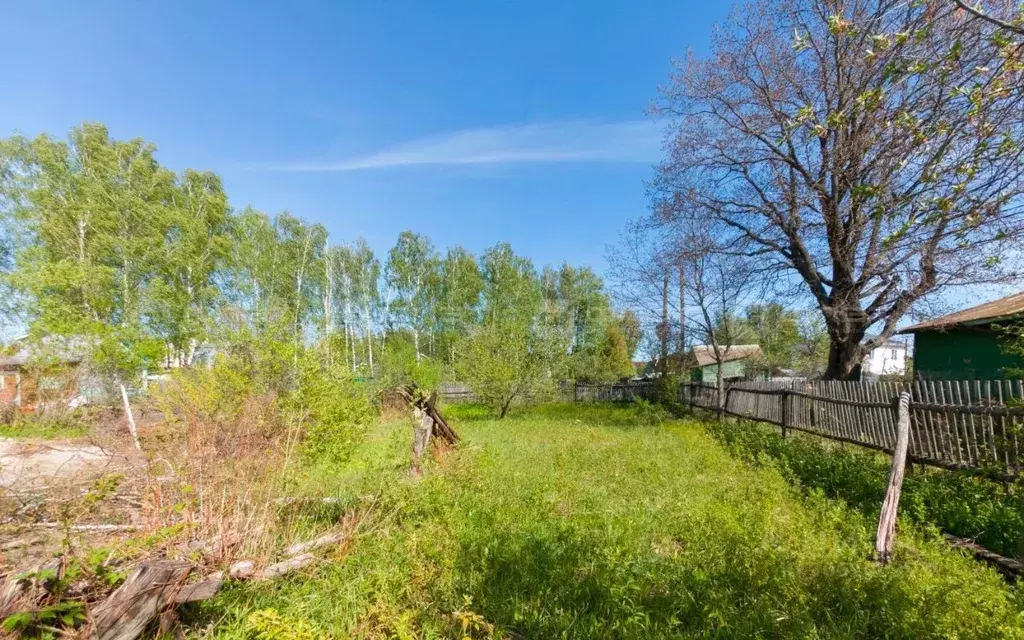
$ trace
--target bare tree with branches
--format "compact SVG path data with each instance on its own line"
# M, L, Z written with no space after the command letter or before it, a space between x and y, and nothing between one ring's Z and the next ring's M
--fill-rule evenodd
M752 282L749 258L733 248L721 246L710 232L710 226L695 222L685 234L678 255L678 262L685 275L685 285L682 289L683 305L693 311L686 316L689 331L695 339L703 342L716 365L716 382L719 412L725 408L724 365L733 353L732 338L739 335L741 311L751 301L758 298L760 293Z
M944 0L852 0L765 0L738 11L714 36L712 56L682 61L662 94L657 110L671 119L667 157L652 184L657 220L666 225L697 219L708 221L720 247L742 240L747 255L758 260L761 274L788 273L821 312L831 341L826 378L855 378L865 354L889 338L901 320L927 297L952 287L1005 281L1015 275L1024 229L1024 145L1023 47L1014 35ZM870 327L876 337L864 340ZM1011 6L1009 0L988 4Z

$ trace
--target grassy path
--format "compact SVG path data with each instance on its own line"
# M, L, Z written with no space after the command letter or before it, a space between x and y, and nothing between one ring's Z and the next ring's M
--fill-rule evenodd
M467 444L417 481L405 478L409 434L406 425L382 426L359 453L349 474L319 482L336 482L338 492L365 492L383 485L377 522L335 563L324 565L315 575L278 584L231 591L203 613L221 621L216 636L282 638L318 637L415 638L660 638L664 637L781 638L975 638L1024 637L1024 601L1020 589L1007 587L993 572L916 534L900 532L895 565L880 568L869 561L874 522L824 498L802 498L771 468L754 469L732 458L697 425L679 421L656 427L638 425L633 410L601 407L546 407L500 422L457 411L455 421ZM253 619L251 611L273 609Z

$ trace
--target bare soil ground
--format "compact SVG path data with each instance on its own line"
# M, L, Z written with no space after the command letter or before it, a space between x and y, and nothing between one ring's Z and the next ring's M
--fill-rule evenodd
M125 455L98 445L71 442L20 440L0 438L0 488L15 492L47 486L71 477L83 480L124 469L129 461Z

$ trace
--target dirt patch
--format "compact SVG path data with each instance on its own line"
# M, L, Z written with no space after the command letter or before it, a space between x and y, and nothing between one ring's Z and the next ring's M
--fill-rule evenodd
M123 468L129 463L125 456L93 444L80 444L49 441L29 441L0 438L0 489L22 489L49 485L64 478L75 477L81 479L112 472Z

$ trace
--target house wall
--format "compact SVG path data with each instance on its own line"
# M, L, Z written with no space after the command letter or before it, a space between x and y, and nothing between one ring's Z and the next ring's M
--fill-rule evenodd
M1004 352L1001 345L1002 335L990 327L952 328L946 331L923 331L915 334L914 374L916 378L929 380L983 380L1004 379L1011 377L1004 369L1011 368L1024 369L1024 358Z
M738 378L744 378L746 375L744 361L740 360L734 360L722 364L723 376L725 379ZM701 368L695 372L696 381L704 384L713 385L717 384L717 365L713 364Z
M866 373L874 375L902 375L906 370L907 348L903 345L890 345L873 349L865 360L863 367Z
M17 398L17 385L18 383L16 373L4 371L0 373L0 404L14 404Z

